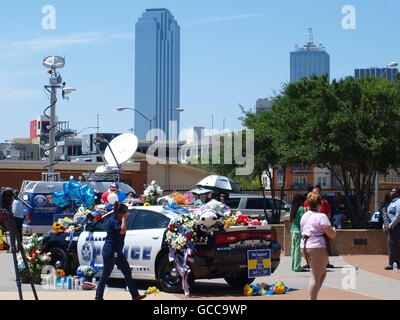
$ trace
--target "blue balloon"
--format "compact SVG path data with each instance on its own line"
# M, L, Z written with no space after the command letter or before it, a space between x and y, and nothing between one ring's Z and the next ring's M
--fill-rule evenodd
M118 192L118 200L119 202L123 202L127 197L127 195L125 191L121 190Z
M94 190L91 188L87 188L86 192L84 193L83 194L83 200L82 202L85 208L90 208L93 204L95 199Z
M69 184L68 182L64 182L63 187L64 193L66 196L66 198L69 192Z
M60 207L64 207L70 204L65 198L64 193L60 192L54 191L52 195L52 202L56 205Z
M69 187L68 199L76 201L78 203L82 201L81 185L76 181L73 179L72 178L69 182Z
M81 194L83 195L90 189L88 185L83 185L81 188Z

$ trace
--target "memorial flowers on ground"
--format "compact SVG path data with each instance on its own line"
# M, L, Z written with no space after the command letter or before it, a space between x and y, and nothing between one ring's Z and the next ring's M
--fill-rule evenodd
M51 254L43 251L43 248L41 242L42 238L37 235L38 234L34 234L28 238L28 242L24 246L26 257L27 262L33 279L35 283L41 283L41 273L43 266L50 265L51 259ZM22 255L18 252L18 267L22 282L29 282L29 276L28 271L25 267Z

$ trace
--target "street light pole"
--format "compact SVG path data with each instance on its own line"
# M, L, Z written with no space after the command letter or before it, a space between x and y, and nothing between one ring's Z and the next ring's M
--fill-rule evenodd
M152 143L152 136L151 132L152 128L152 122L157 119L163 115L168 112L173 111L183 112L185 110L182 108L171 108L163 111L156 115L155 117L151 118L148 117L141 112L134 108L130 107L125 107L127 108L117 108L117 111L121 112L127 110L131 110L139 114L145 119L149 122L150 138L149 144L151 145Z

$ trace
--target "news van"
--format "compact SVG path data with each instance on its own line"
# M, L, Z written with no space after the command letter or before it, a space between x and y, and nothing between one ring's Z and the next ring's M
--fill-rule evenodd
M51 227L54 222L58 221L58 219L66 217L73 218L77 208L73 201L70 206L61 208L52 203L52 194L54 191L63 192L64 181L24 181L21 190L20 197L30 205L32 209L24 207L24 212L27 217L27 222L24 226L24 232L28 234L33 233L41 234L47 232ZM112 181L81 181L80 185L87 185L95 191L95 204L99 204L101 199L101 195L109 190ZM133 192L134 196L133 200L139 204L141 202L138 197L135 190L126 183L118 182L119 188L127 193Z

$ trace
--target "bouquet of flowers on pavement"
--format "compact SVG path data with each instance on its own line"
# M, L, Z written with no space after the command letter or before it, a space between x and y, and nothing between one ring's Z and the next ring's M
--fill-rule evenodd
M43 267L50 264L51 258L51 254L43 251L42 242L41 244L42 238L35 234L28 238L28 243L24 245L25 254L32 277L35 283L41 283L41 272ZM29 278L28 271L25 267L22 256L18 252L18 267L22 282L26 283L29 282Z
M157 181L152 181L151 183L146 189L143 194L143 197L146 202L152 205L156 205L157 203L158 198L162 197L163 193L163 191L161 187L155 182Z

